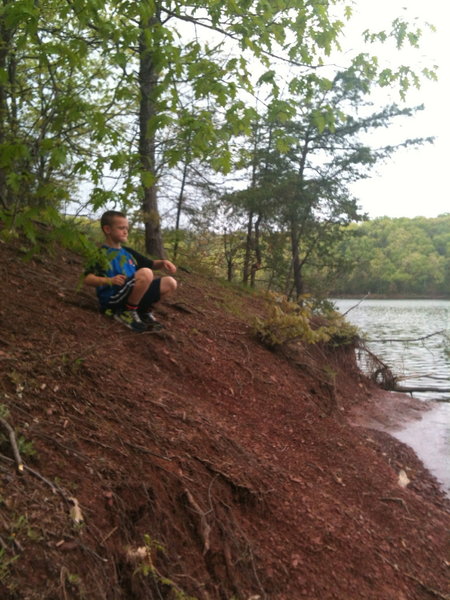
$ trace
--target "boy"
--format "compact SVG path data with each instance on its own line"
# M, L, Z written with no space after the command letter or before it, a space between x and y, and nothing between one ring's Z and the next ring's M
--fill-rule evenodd
M84 281L87 285L96 287L97 294L102 312L112 311L114 318L121 322L126 326L136 332L141 332L151 329L155 330L163 327L156 320L151 312L152 305L176 290L177 286L176 280L170 276L159 278L154 278L152 269L162 269L171 274L176 273L176 266L166 259L152 261L129 247L121 245L127 241L129 228L128 221L123 213L111 210L104 213L101 218L100 224L105 237L105 243L102 247L102 251L105 255L106 261L104 266L96 265L86 270Z

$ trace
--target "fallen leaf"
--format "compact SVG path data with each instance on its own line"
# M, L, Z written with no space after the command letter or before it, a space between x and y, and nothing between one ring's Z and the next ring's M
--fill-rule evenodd
M73 507L70 510L70 515L73 521L78 525L82 523L83 523L84 519L77 499L73 497L69 498L69 500L73 503Z
M399 472L398 481L399 486L403 488L406 488L410 481L406 473L402 468Z

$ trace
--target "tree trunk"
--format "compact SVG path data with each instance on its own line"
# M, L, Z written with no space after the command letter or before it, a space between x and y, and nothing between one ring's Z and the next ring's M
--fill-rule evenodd
M154 63L152 49L148 47L147 38L151 39L155 24L159 21L158 17L153 16L141 22L141 36L139 48L140 67L139 71L140 103L139 124L140 128L139 149L141 167L143 175L142 179L143 195L142 207L145 226L145 244L147 253L160 258L165 258L165 251L163 246L160 225L160 218L157 201L155 154L155 133L149 130L149 124L156 113L156 89L158 81L158 74Z
M243 272L243 280L244 286L248 284L250 273L250 268L251 256L253 244L253 212L251 209L248 214L247 230L244 261Z
M255 286L255 282L256 272L261 268L262 260L262 255L260 239L260 229L259 229L262 218L261 213L257 219L255 223L254 243L255 257L255 261L251 269L251 287L254 288Z
M7 62L10 49L11 36L12 34L11 29L7 28L4 18L0 15L0 68L4 74L7 70ZM6 144L7 139L7 101L7 87L4 82L0 82L0 145ZM0 205L7 209L9 205L8 196L8 189L6 179L6 171L5 167L0 167ZM3 2L3 6L9 2Z
M182 179L179 196L177 204L177 208L175 230L175 239L173 251L173 260L175 261L177 257L179 242L179 235L181 212L182 212L184 196L184 192L186 184L188 167L188 158L187 156L184 165Z
M297 227L295 223L291 223L291 244L292 258L293 274L294 284L297 300L304 292L304 285L302 271L302 263L300 259L300 251L299 236L297 231Z

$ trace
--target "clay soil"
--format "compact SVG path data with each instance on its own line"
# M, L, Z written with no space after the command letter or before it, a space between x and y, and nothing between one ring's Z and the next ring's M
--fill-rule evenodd
M446 533L450 521L448 501L411 450L384 433L350 423L349 415L377 392L356 368L352 347L298 347L274 353L256 340L249 322L265 311L264 300L222 284L204 275L179 271L179 294L156 310L166 328L163 333L135 334L98 312L92 290L75 291L82 269L81 258L64 251L23 262L21 246L0 243L1 294L0 317L0 404L3 437L0 441L0 599L5 600L137 599L259 600L426 600L448 598ZM5 422L13 428L25 465L23 475L18 472ZM411 483L404 489L398 484L399 471L404 469Z

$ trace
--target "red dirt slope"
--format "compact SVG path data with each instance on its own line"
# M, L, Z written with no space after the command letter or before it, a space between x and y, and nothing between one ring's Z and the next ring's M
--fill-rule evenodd
M263 310L262 301L195 274L180 273L179 296L159 309L167 333L136 335L96 312L92 292L74 292L82 267L80 259L65 252L23 263L14 248L0 242L2 294L0 313L0 412L15 430L27 466L23 475L17 473L7 435L0 442L0 599L103 599L296 600L429 600L446 597L445 531L449 524L448 505L435 483L409 449L385 435L348 425L346 411L371 393L367 383L356 371L351 350L315 348L288 358L265 349L254 338L244 316ZM405 490L397 484L399 470L404 468L411 482Z

